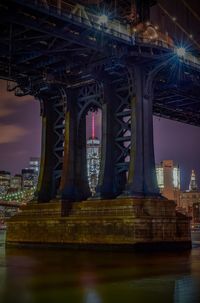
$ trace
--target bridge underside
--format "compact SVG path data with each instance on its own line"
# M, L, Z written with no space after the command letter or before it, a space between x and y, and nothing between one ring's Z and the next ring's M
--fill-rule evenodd
M29 1L30 5L22 1L15 1L2 1L0 8L0 13L1 17L0 24L1 31L0 44L0 78L14 81L17 83L10 83L9 90L15 90L17 95L32 94L37 95L41 88L37 85L42 81L46 81L49 77L53 81L61 83L65 86L70 86L80 81L93 79L92 69L98 69L105 65L108 70L125 62L134 65L138 58L143 65L152 61L152 65L170 57L168 51L154 45L142 44L130 45L130 41L124 42L120 36L112 36L105 31L100 32L95 28L88 28L88 24L81 24L77 21L72 22L68 16L51 10L43 5L38 8L35 4L37 1ZM191 68L178 63L177 59L172 59L163 71L163 75L158 77L158 87L155 91L153 106L153 113L162 117L198 126L200 122L200 99L198 94L199 86L199 73L197 73ZM65 1L67 3L64 7L65 11L72 10L74 1ZM129 6L128 1L120 1L117 6L125 9L125 3ZM165 84L163 88L163 81ZM162 85L159 84L160 80Z
M48 1L32 1L13 0L0 4L0 23L1 27L0 48L0 77L8 80L8 91L15 91L16 96L32 95L40 101L42 121L42 150L40 175L36 199L38 203L31 204L18 216L9 221L7 239L8 243L47 243L84 244L127 245L161 243L180 243L184 246L190 247L189 219L176 213L174 202L165 200L160 196L156 179L153 140L153 114L163 117L199 126L200 122L199 71L193 67L189 68L187 62L180 63L171 48L135 37L124 33L124 25L120 24L121 32L97 23L94 18L84 7L75 5L70 1L59 2L64 6L49 7ZM102 144L100 174L95 198L90 202L78 202L87 200L91 196L88 184L86 165L86 115L89 110L97 110L102 109Z

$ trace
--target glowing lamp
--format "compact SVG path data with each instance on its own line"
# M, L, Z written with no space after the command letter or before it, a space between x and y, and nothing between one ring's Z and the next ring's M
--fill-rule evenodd
M101 15L99 18L99 23L102 24L106 24L108 21L108 16L104 15Z
M179 48L178 49L177 47L176 52L179 57L185 57L186 53L186 52L185 48L181 47Z

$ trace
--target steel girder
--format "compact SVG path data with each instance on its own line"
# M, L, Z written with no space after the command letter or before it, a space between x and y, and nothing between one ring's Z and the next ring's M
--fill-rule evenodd
M11 2L13 6L17 3L22 9L26 9L23 14L23 10L17 10L12 14L12 10L8 13L4 9L4 21L13 23L24 26L30 29L37 29L41 33L46 34L84 46L88 48L89 47L97 51L103 51L107 50L112 53L116 53L116 44L115 40L123 43L123 38L122 40L118 34L118 36L114 36L103 29L100 31L98 26L95 30L95 26L90 26L77 17L73 17L73 16L69 10L67 13L62 14L62 11L59 15L53 8L49 7L49 9L42 5L36 5L34 1L24 1L16 0ZM63 23L62 27L56 27L54 22L58 21ZM52 22L47 22L45 16L52 17ZM40 19L37 15L37 21L33 15L34 14L39 14L41 15ZM118 42L118 46L122 47ZM125 44L127 44L127 40Z
M131 100L133 97L135 92L134 85L134 80L132 79L133 75L128 71L122 71L122 76L112 82L115 88L115 98L118 105L116 109L114 114L114 118L118 124L118 128L115 140L116 150L116 157L115 161L116 169L116 175L123 173L127 174L128 170L130 157L131 132Z
M13 38L13 41L15 45L15 50L14 54L17 55L18 53L16 45L19 41L20 31L23 44L23 47L19 45L19 48L26 54L21 60L30 64L31 60L48 54L48 49L45 49L45 44L49 46L52 42L49 41L50 38L67 41L71 43L79 46L83 44L85 48L82 55L86 55L89 49L93 51L107 53L105 48L111 48L111 53L120 56L127 54L127 43L122 43L118 41L118 43L113 43L113 37L106 37L101 31L95 34L95 39L92 39L93 36L92 29L84 28L85 24L73 24L72 19L66 20L66 15L63 21L61 15L54 12L53 19L48 21L46 20L50 13L43 5L43 14L39 13L35 5L31 5L25 1L11 1L11 4L21 3L21 9L19 10L20 5L13 13L11 6L9 10L2 11L3 18L1 22L10 22L23 27L18 31ZM37 51L34 51L35 47L35 40L34 44L30 44L30 39L37 37L37 35L43 33L44 33L44 39L38 36L38 41L39 43ZM3 41L7 41L7 51L9 48L7 36ZM27 44L27 55L25 48ZM54 26L60 22L59 26ZM141 48L139 52L143 52ZM24 31L26 37L24 38ZM104 46L102 49L102 42ZM17 58L15 60L17 64ZM87 39L88 36L89 42Z
M195 112L181 110L170 108L169 107L156 104L155 104L153 108L153 111L154 115L159 117L168 119L196 126L200 126L200 112L194 113Z
M57 191L60 185L61 178L62 172L63 161L64 151L64 145L65 123L65 116L67 105L67 97L66 92L62 87L60 88L59 89L60 93L58 96L52 97L50 98L49 102L53 102L53 110L55 114L55 119L53 125L53 131L55 136L55 140L53 150L55 159L54 172L54 176L55 191Z
M59 193L62 171L64 151L64 142L65 134L64 136L65 126L65 116L67 105L67 99L65 90L63 87L47 85L41 85L37 90L37 96L40 100L41 105L42 125L42 143L41 162L40 173L37 191L37 195L38 201L47 202L51 199L55 198Z
M153 109L154 115L173 120L193 125L200 126L200 100L199 93L200 86L192 82L190 78L189 80L183 83L179 82L175 84L170 82L163 84L157 83L154 96Z
M102 86L94 82L94 83L80 87L78 90L77 100L78 112L78 121L79 125L82 118L83 115L87 114L87 113L89 110L94 111L98 109L99 107L100 109L102 108L103 98L103 93Z

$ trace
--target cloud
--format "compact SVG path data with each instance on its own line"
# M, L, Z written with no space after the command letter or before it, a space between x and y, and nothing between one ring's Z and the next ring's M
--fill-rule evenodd
M9 116L10 115L14 113L15 111L12 109L5 108L2 106L0 106L0 118Z
M17 111L21 107L25 105L23 104L28 104L28 102L32 102L34 99L34 97L32 96L16 97L14 94L14 92L8 92L6 89L6 81L0 80L0 117L7 117L11 115Z
M9 92L8 90L7 92L7 81L1 80L0 81L0 103L6 103L11 102L19 105L23 102L26 102L34 100L34 97L29 95L22 97L15 96L15 92L13 91Z
M28 154L28 151L26 150L18 150L20 151L16 151L15 154L17 156L23 156Z
M18 141L29 132L24 128L14 125L4 125L0 124L0 144L4 144L17 142Z

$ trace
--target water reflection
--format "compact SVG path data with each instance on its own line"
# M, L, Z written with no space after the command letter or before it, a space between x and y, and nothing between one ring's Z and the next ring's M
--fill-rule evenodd
M37 249L8 249L5 251L1 245L0 250L0 302L33 303L42 303L46 302L51 303L70 302L74 303L78 302L85 303L130 303L134 302L141 303L146 302L151 303L162 302L167 303L174 302L179 303L200 302L199 298L200 264L199 258L200 252L200 248L195 248L192 252L172 253L148 253L144 254L101 252L87 252L45 249L41 250Z
M174 302L177 303L195 302L199 302L199 300L197 301L199 289L198 291L198 284L196 279L189 276L186 276L176 280L175 283Z
M102 301L99 295L95 290L91 288L92 289L86 289L86 292L85 293L83 302L86 303L102 303Z

